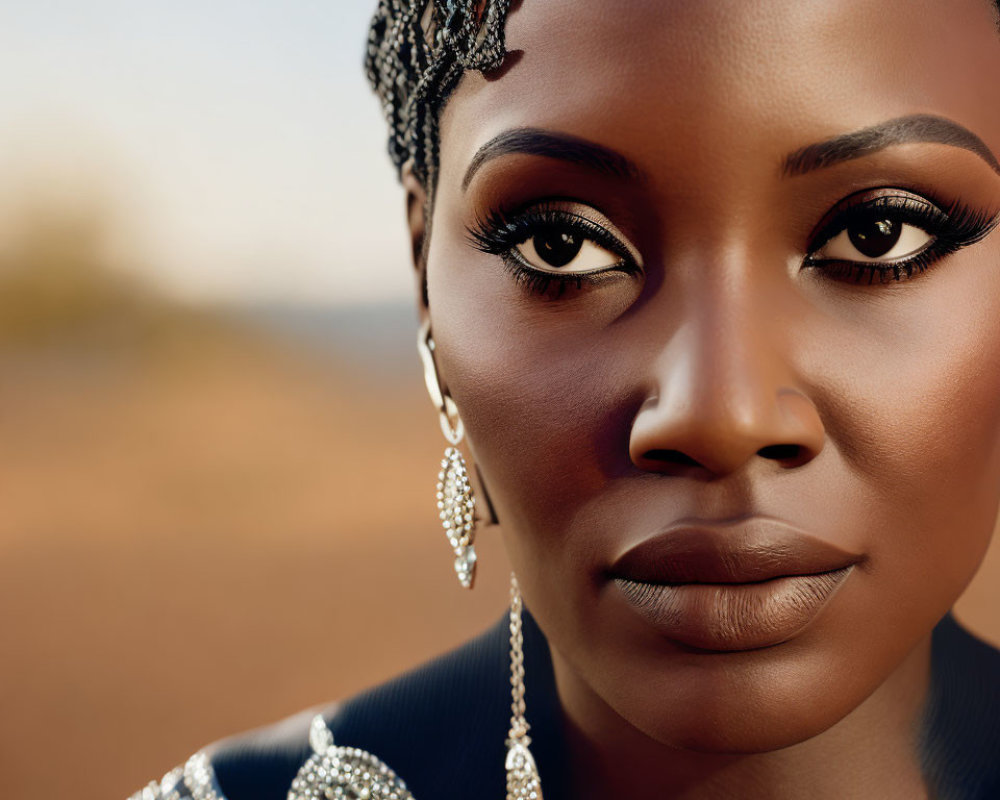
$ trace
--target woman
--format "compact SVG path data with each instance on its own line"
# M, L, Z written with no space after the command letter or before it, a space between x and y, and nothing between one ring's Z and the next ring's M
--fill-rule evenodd
M382 1L372 27L368 68L391 125L390 149L407 192L428 385L449 441L438 494L461 583L473 581L475 521L497 519L515 572L511 617L460 651L335 708L312 714L213 746L142 796L251 797L348 797L487 798L562 798L1000 797L1000 655L962 630L947 613L984 557L1000 502L1000 42L993 0L609 2L436 2Z

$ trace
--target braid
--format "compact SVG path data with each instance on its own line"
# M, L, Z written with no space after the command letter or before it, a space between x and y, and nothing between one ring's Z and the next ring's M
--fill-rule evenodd
M511 0L380 0L369 29L365 66L368 79L381 102L383 112L390 129L388 152L398 171L408 161L412 161L415 176L427 187L433 187L438 161L438 123L444 104L466 70L473 69L485 72L499 68L506 55L504 28Z

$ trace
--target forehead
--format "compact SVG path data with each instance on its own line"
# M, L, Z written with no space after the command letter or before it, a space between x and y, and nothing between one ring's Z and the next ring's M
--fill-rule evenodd
M507 27L508 64L498 77L468 73L447 105L442 122L441 179L455 180L481 144L507 128L540 127L574 134L613 147L641 165L678 171L752 164L772 171L783 154L816 140L911 113L931 113L950 117L977 132L995 150L1000 148L1000 41L988 3L979 0L588 0L523 0L511 13Z

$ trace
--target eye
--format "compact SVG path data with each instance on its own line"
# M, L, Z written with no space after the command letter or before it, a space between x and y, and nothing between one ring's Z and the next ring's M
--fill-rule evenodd
M592 272L615 267L621 264L622 260L621 256L598 244L584 232L568 225L554 225L543 227L515 248L528 265L536 269L545 270L551 269L566 273Z
M927 198L899 189L865 190L846 198L835 206L814 236L803 266L820 269L837 279L872 283L877 276L880 282L902 280L925 270L943 258L986 237L997 225L999 215L975 210L956 202L943 209Z
M852 223L814 253L814 258L845 261L889 261L908 257L917 253L934 241L934 237L919 227L902 222L884 213L880 218L872 218Z
M498 210L491 211L468 230L469 242L479 251L498 256L516 282L533 292L560 299L568 290L580 290L587 286L599 286L623 277L641 277L643 273L639 255L613 223L593 207L572 200L548 200L512 214Z

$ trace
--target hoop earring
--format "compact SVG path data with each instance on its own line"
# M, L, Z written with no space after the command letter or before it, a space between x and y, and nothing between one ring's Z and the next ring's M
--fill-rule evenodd
M529 749L531 740L527 733L529 728L525 715L525 696L522 622L521 613L523 605L516 576L512 571L511 576L510 637L510 664L512 695L510 731L506 743L508 749L505 763L507 791L506 800L543 800L541 782L536 763Z
M458 414L458 409L452 398L442 391L438 379L433 353L435 347L428 320L421 326L418 338L418 348L424 367L424 376L428 392L438 409L441 429L450 446L445 451L438 477L436 497L441 523L455 556L453 566L460 584L467 589L473 588L477 558L474 545L476 518L476 503L471 486L466 462L458 447L464 435L464 427Z

